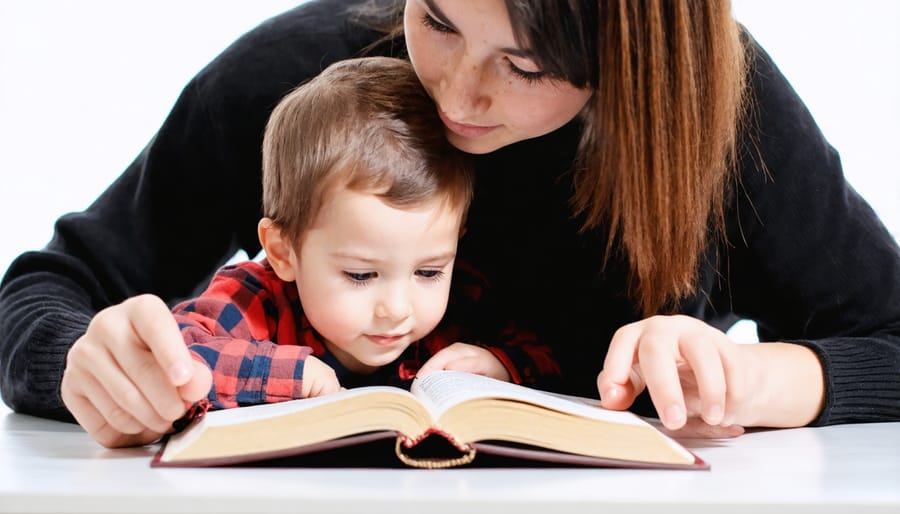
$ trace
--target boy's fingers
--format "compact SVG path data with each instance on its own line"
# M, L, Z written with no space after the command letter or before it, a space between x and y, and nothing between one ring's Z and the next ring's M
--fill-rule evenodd
M313 356L308 356L305 360L300 394L302 398L313 397L331 393L340 390L340 384L333 369L319 359Z
M447 362L443 368L446 370L463 371L476 374L482 374L487 371L483 365L483 361L475 357L467 356L454 359Z
M458 357L457 353L450 346L437 352L422 365L417 372L417 376L423 376L433 372L445 369L449 362L457 359Z

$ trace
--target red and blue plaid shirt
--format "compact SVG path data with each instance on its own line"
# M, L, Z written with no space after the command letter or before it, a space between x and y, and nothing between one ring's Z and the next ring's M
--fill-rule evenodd
M186 343L195 358L208 364L213 372L213 385L208 398L214 408L226 408L252 404L276 402L300 398L304 359L311 354L333 367L342 386L348 388L366 385L394 385L407 388L419 367L438 351L457 341L483 346L501 361L515 383L532 384L539 380L558 377L560 372L548 346L538 343L533 333L517 328L514 324L493 319L483 300L488 287L485 277L458 261L455 268L447 312L441 322L431 334L409 346L399 358L370 375L362 375L351 372L326 350L321 337L309 323L303 312L295 283L280 280L267 262L250 261L224 267L215 275L206 291L198 298L180 303L173 310Z

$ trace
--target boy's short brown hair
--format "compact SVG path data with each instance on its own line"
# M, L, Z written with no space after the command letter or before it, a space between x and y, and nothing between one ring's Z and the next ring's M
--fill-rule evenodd
M283 98L270 116L263 141L263 213L277 224L288 239L297 242L314 220L327 194L338 186L358 191L371 191L396 206L415 205L441 194L447 207L459 209L464 216L472 197L472 173L467 157L447 142L437 110L406 60L382 57L371 57L337 62Z

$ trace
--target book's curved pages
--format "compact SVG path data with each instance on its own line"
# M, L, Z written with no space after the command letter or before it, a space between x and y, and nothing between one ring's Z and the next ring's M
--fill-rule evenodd
M690 469L708 469L709 465L651 424L632 413L601 409L597 400L554 394L462 372L442 371L415 380L411 391L385 386L364 387L315 398L209 412L191 422L184 430L165 439L150 465L157 467L189 467L235 465L356 447L393 438L395 458L407 466L430 468L465 466L476 461L479 454L519 460L579 466ZM455 450L452 456L413 455L422 441L434 436L442 436Z

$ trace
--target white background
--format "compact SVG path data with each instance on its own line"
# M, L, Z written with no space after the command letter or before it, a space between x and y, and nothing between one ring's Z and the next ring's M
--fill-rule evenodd
M40 248L50 239L53 221L62 213L85 208L135 157L160 125L186 81L236 37L266 18L300 2L296 0L164 0L144 1L84 0L77 2L58 0L0 0L0 271L4 270L21 251ZM871 202L895 236L900 233L900 172L897 159L900 135L900 0L734 0L735 17L745 24L775 60L807 104L830 142L840 151L848 179Z

